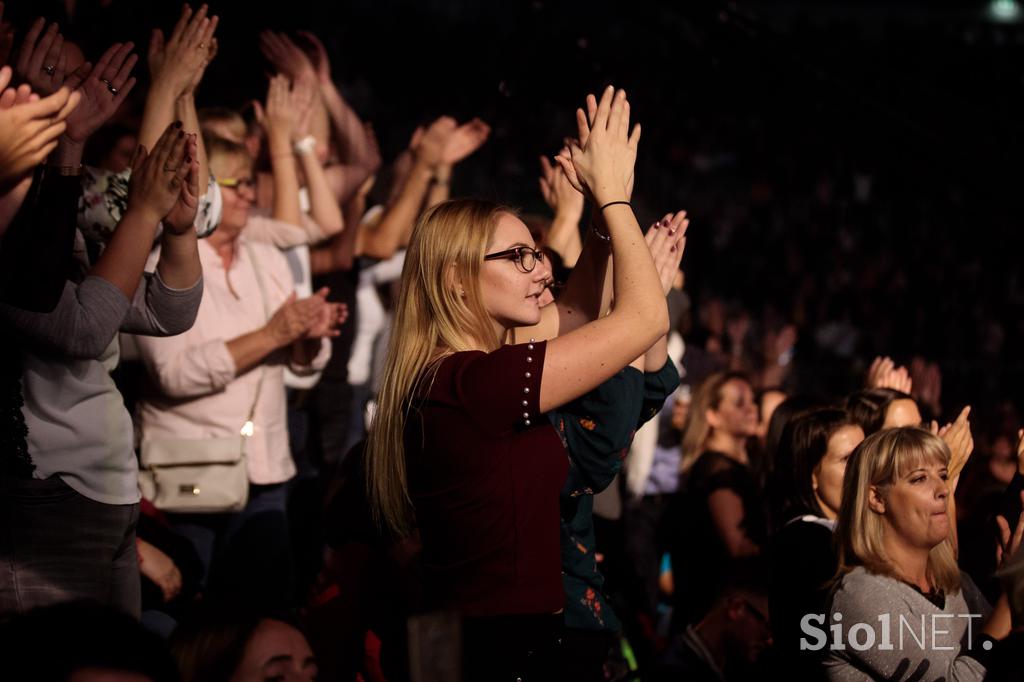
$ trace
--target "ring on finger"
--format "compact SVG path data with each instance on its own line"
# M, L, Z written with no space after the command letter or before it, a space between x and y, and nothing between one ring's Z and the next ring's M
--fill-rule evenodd
M205 43L201 42L198 45L198 49L205 49Z
M163 167L163 171L166 172L170 172L175 173L177 172L177 168L169 166L165 164Z
M51 64L42 66L42 70L48 74L48 75L53 76L55 72L55 65Z

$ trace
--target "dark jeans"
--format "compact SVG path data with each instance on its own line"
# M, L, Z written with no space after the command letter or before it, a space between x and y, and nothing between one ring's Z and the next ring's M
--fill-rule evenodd
M81 495L56 476L44 480L0 478L0 615L27 611L35 607L76 599L92 599L139 617L140 611L140 578L135 541L139 510L139 504L113 505L100 503Z
M294 572L287 517L288 483L269 485L250 485L249 500L245 509L236 513L166 514L173 529L192 543L202 563L204 578L202 582L207 597L242 604L259 610L280 611L290 609L294 604Z

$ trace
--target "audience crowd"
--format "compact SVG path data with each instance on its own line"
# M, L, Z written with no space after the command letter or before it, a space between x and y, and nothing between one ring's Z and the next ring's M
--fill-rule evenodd
M768 676L799 679L1022 680L1017 647L1024 638L1024 430L1003 365L1020 374L1013 352L1022 297L1008 258L962 238L924 247L931 212L964 214L960 200L937 187L908 198L890 168L873 166L867 150L849 167L806 152L814 135L739 159L723 139L753 125L725 116L706 137L698 124L715 106L701 102L686 119L644 115L652 94L607 87L558 112L547 103L520 122L543 153L537 164L527 211L463 194L504 194L467 166L517 125L489 102L468 113L463 102L406 130L371 126L372 94L337 77L327 48L314 31L259 33L259 55L239 56L211 8L184 5L172 26L153 26L146 43L103 44L45 18L5 20L0 2L0 324L8 341L0 371L0 648L6 680L307 680L744 680ZM210 64L248 60L268 77L235 108L207 80ZM940 279L956 277L972 295L928 302ZM685 205L653 205L667 195Z

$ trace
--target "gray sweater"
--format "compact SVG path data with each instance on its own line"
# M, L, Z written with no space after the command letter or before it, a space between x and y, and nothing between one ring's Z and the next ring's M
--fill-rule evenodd
M204 289L201 278L187 290L170 289L156 273L146 273L133 301L129 301L117 287L102 278L89 276L80 284L67 283L57 308L49 313L34 313L0 304L0 313L20 335L23 359L22 389L24 401L22 410L29 433L27 443L37 479L56 475L83 496L104 504L132 504L139 500L137 462L134 454L132 421L110 374L118 362L117 331L159 336L176 335L192 327Z
M983 665L970 655L969 646L982 647L981 629L991 610L968 576L962 573L963 587L956 595L946 595L944 608L940 608L912 587L896 579L867 572L862 566L845 575L833 596L827 622L813 625L827 632L824 666L829 679L838 681L867 680L939 680L954 681L983 680L986 671ZM842 624L840 641L843 649L834 648L835 637L832 628Z

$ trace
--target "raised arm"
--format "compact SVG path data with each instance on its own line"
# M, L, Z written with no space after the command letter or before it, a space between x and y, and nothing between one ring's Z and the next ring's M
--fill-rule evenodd
M650 252L627 200L627 183L632 174L640 132L639 126L629 129L629 105L624 92L609 87L602 96L584 146L573 144L568 155L556 157L570 181L588 196L603 213L608 226L612 253L616 263L613 284L616 305L611 314L549 341L545 355L540 391L540 411L547 411L566 403L599 385L643 353L668 331L668 313L661 286Z
M267 137L267 142L273 177L273 194L272 215L274 219L295 225L303 225L299 202L299 185L292 145L293 130L296 123L296 113L291 107L291 99L288 78L282 74L270 78L265 108L255 102L255 109L258 122L263 127Z
M301 78L294 81L291 96L292 107L297 113L297 120L294 133L294 149L305 178L310 204L310 216L316 223L324 237L328 238L342 231L344 224L343 216L337 198L331 190L323 167L317 155L315 146L316 140L309 133L309 124L315 97L314 83L307 78Z
M144 113L139 133L139 143L148 148L152 147L165 129L175 118L182 96L190 98L212 56L213 36L219 22L218 16L208 17L205 3L195 12L185 3L177 23L166 41L161 30L153 30L148 53L149 66L152 82L146 98ZM200 159L200 187L205 187L204 179L208 171L205 166L205 150ZM186 132L199 133L197 122L195 128L187 128ZM179 117L187 125L193 124Z
M377 226L371 229L362 230L357 248L358 254L383 259L390 258L399 248L407 244L437 168L443 161L444 149L448 139L457 127L455 120L449 117L441 117L435 121L421 134L414 134L411 144L412 166L402 181L395 200L386 207L385 212Z
M475 118L470 121L457 127L446 140L441 161L435 169L433 181L430 187L425 204L428 208L447 200L451 193L451 179L455 166L482 146L489 136L491 128L479 118Z
M541 171L539 182L542 197L555 214L546 239L546 246L556 252L562 259L565 265L570 268L575 267L582 249L582 241L579 229L580 221L583 215L584 205L583 195L572 187L560 166L552 163L544 156L540 157Z

